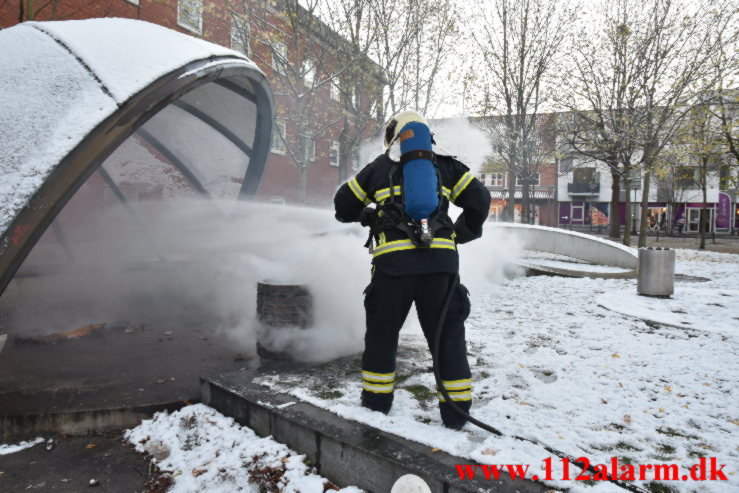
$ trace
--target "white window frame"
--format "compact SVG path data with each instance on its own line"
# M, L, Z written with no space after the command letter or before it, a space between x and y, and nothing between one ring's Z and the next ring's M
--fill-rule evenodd
M498 172L494 173L490 173L490 182L491 186L504 186L504 176L506 176L502 173L496 173Z
M284 140L280 138L280 134L284 137L286 137L286 122L279 120L275 120L273 130L271 152L276 154L285 155L287 152L286 144Z
M250 25L248 19L242 16L232 16L231 25L231 48L249 56L251 55L250 43L251 39Z
M535 178L530 185L537 186L541 185L540 184L540 173L536 172L538 173L534 173ZM516 186L522 186L522 183L521 176L517 175L516 176Z
M335 79L331 81L330 86L330 98L335 101L340 102L341 100L341 92L338 80Z
M177 24L181 27L197 34L202 34L203 12L203 0L178 0L177 7ZM182 15L183 13L183 4L190 4L191 7L196 7L198 11L197 16L197 27L188 23L192 19L187 18L183 19Z
M261 8L265 8L273 11L277 11L277 0L259 0L259 4Z
M287 66L288 62L287 53L287 47L284 43L277 41L271 42L271 52L273 69L278 73L284 76L288 75L287 74Z
M331 140L329 150L329 165L333 167L339 167L340 163L340 142L336 140Z
M313 59L309 58L304 58L302 65L302 69L304 85L307 87L311 88L313 87L317 70L317 61Z
M308 145L307 150L306 157L308 161L312 162L316 161L316 137L312 135L308 134L305 137Z

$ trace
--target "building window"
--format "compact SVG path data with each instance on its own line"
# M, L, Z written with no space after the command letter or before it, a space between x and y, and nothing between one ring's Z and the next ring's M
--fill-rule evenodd
M491 173L490 176L490 185L493 186L503 186L504 184L504 174L502 173Z
M330 166L337 167L339 166L340 146L339 141L332 140L330 144L329 157L329 162Z
M732 179L731 168L727 164L722 164L719 168L719 190L730 190L732 183Z
M304 83L306 87L313 87L315 77L317 61L307 58L303 62L302 67L302 71Z
M559 172L563 174L568 173L573 170L574 166L574 159L570 156L568 156L560 160L559 165Z
M286 125L284 121L278 120L274 122L272 139L272 152L279 154L286 154L286 147L285 143L286 135Z
M596 169L592 167L581 167L573 169L573 183L576 185L588 185L596 183Z
M528 184L535 186L539 186L540 184L540 175L538 172L532 174L530 179L530 183ZM516 186L521 186L523 185L522 180L520 175L516 175Z
M339 82L336 78L331 82L330 87L330 98L335 101L340 101L341 99L341 94L340 89Z
M314 136L310 135L306 135L302 137L305 147L305 157L306 161L315 161L316 151L316 140Z
M258 0L259 6L264 9L268 8L271 10L275 11L277 10L277 6L278 0Z
M288 61L287 54L287 47L284 43L278 42L273 42L271 46L272 50L273 64L273 69L283 76L287 76L287 65Z
M485 173L480 173L479 178L479 179L483 185L486 185L486 175Z
M677 188L685 190L698 189L695 171L696 171L696 168L691 166L680 166L676 168L675 177L675 183Z
M178 0L178 25L184 28L199 34L202 33L202 0Z
M250 28L248 20L246 18L239 16L232 16L231 39L231 48L250 56Z

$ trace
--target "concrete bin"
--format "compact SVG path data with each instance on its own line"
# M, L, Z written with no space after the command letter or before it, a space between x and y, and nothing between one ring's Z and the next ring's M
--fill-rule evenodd
M289 351L280 350L274 347L275 340L280 338L278 332L291 328L307 329L313 325L313 298L306 285L282 284L270 281L265 281L257 283L257 315L260 323L257 332L257 353L264 358L283 360L294 360Z
M637 291L639 295L657 297L669 297L674 294L675 250L649 247L639 249L638 256L638 278Z

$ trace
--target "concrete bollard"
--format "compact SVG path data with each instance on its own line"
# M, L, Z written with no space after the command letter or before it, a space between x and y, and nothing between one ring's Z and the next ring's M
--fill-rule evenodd
M669 297L674 294L675 251L667 248L666 249L648 247L639 249L638 256L638 278L637 291L639 295L657 297Z

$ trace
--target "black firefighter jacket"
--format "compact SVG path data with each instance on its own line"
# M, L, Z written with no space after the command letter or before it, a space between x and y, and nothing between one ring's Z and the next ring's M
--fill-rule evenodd
M469 172L469 168L451 156L436 154L441 179L444 198L440 204L440 214L448 214L449 200L464 211L454 224L454 229L444 228L436 232L434 240L429 247L415 247L405 233L397 228L376 235L372 264L384 274L394 276L444 272L454 273L458 271L457 243L465 243L482 236L482 225L488 216L490 204L490 193L476 177ZM354 177L340 187L334 198L336 219L341 222L356 222L364 208L373 203L381 206L393 192L395 201L402 201L402 168L384 152L366 166ZM395 168L392 181L394 190L390 191L390 173Z

